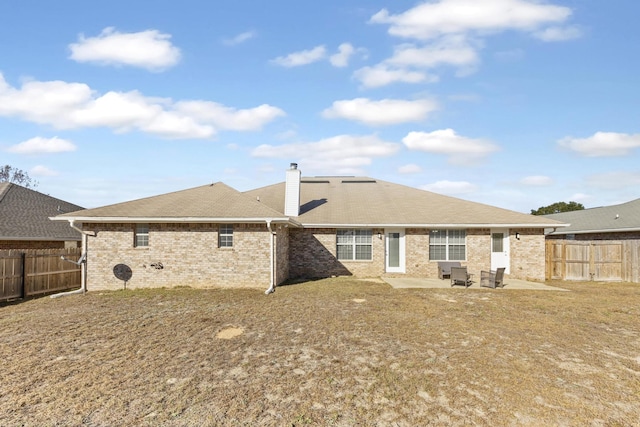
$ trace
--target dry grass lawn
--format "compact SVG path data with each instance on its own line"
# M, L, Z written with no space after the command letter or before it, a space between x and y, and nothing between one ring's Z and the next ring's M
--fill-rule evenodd
M91 293L56 299L44 298L0 306L0 426L208 425L327 426L454 426L461 425L520 426L640 426L640 284L556 283L572 292L475 289L391 289L388 285L340 278L282 287L268 297L259 290L194 290L189 288Z

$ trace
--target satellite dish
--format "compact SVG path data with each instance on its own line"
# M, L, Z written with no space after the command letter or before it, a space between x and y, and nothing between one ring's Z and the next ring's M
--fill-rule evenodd
M132 275L132 271L130 267L128 265L124 264L118 264L114 266L113 270L115 277L119 279L120 280L124 281L124 286L126 290L126 283L131 279Z

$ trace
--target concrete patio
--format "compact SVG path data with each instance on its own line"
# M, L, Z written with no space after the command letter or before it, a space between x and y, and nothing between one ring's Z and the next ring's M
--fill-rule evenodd
M400 289L403 288L422 288L426 289L433 288L448 288L465 289L464 286L457 285L452 287L449 279L428 278L382 277L382 280L394 288ZM568 290L552 286L537 282L533 282L517 279L509 278L504 280L505 285L504 288L499 288L493 289L479 286L479 279L474 281L472 285L467 288L471 289L484 289L492 291L495 290L533 290L556 291L568 291Z

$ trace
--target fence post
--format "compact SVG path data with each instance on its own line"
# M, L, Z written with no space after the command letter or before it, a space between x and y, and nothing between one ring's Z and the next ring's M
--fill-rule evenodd
M27 294L26 289L26 267L25 269L26 261L26 254L25 252L21 252L21 297L22 299L26 298Z

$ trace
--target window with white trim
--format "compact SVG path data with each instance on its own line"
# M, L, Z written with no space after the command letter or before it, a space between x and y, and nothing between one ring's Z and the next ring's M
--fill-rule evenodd
M431 230L429 238L429 260L436 261L462 261L466 260L466 230Z
M219 248L228 247L233 247L233 225L227 224L222 224L219 228Z
M149 224L136 224L135 234L134 239L134 247L149 247Z
M372 229L337 229L337 260L372 260Z

